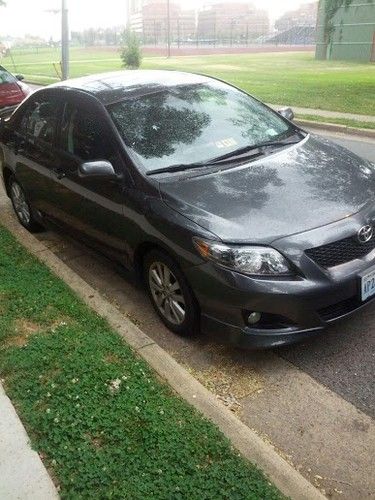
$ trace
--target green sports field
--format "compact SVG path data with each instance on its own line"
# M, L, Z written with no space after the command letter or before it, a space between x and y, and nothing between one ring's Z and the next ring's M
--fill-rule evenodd
M141 68L164 69L174 69L205 73L228 81L250 92L266 102L369 115L375 115L375 64L363 64L352 62L316 61L312 52L280 52L278 53L261 53L245 54L184 56L168 58L162 57L144 57ZM20 52L14 51L11 57L4 58L2 64L12 71L24 74L29 81L40 83L50 83L58 79L60 52L56 49L39 49ZM121 69L121 62L118 51L114 49L90 49L72 48L71 53L71 77Z

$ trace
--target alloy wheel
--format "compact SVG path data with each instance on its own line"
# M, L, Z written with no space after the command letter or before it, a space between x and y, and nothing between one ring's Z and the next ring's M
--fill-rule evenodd
M15 212L22 223L26 225L30 223L31 218L30 209L25 197L25 195L21 187L17 182L13 182L11 186L11 197Z
M175 325L180 325L185 321L186 309L185 301L180 284L173 273L166 264L159 262L153 262L149 268L148 278L149 280L149 285L152 297L159 311L166 320Z

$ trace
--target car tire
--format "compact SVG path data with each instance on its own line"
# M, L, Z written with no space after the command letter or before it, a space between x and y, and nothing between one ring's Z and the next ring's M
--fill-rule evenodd
M13 208L18 220L21 224L24 227L31 233L39 232L45 229L43 227L35 218L34 211L30 204L22 187L15 177L11 177L8 184L9 194L13 207Z
M177 334L183 336L194 336L199 333L200 319L199 308L195 297L183 273L173 259L165 252L158 250L153 250L144 258L143 269L144 280L152 304L155 310L168 329Z

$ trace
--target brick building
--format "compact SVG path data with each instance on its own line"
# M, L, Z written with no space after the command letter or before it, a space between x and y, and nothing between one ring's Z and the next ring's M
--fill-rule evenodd
M268 14L266 11L255 8L251 3L235 2L230 1L206 5L198 13L197 35L199 39L214 40L223 42L228 40L237 42L241 41L254 39L262 35L269 33L270 24Z
M128 0L128 17L130 29L140 35L145 43L154 43L156 44L165 42L167 37L167 19L168 15L167 8L167 2L164 0ZM195 36L196 26L196 18L194 10L182 10L179 4L171 1L169 7L171 41L177 41L191 38Z

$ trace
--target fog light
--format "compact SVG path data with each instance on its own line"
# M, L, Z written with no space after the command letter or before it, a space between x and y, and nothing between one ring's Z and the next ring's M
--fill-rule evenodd
M259 322L261 318L261 313L259 312L253 312L248 315L247 321L249 325L253 325Z

